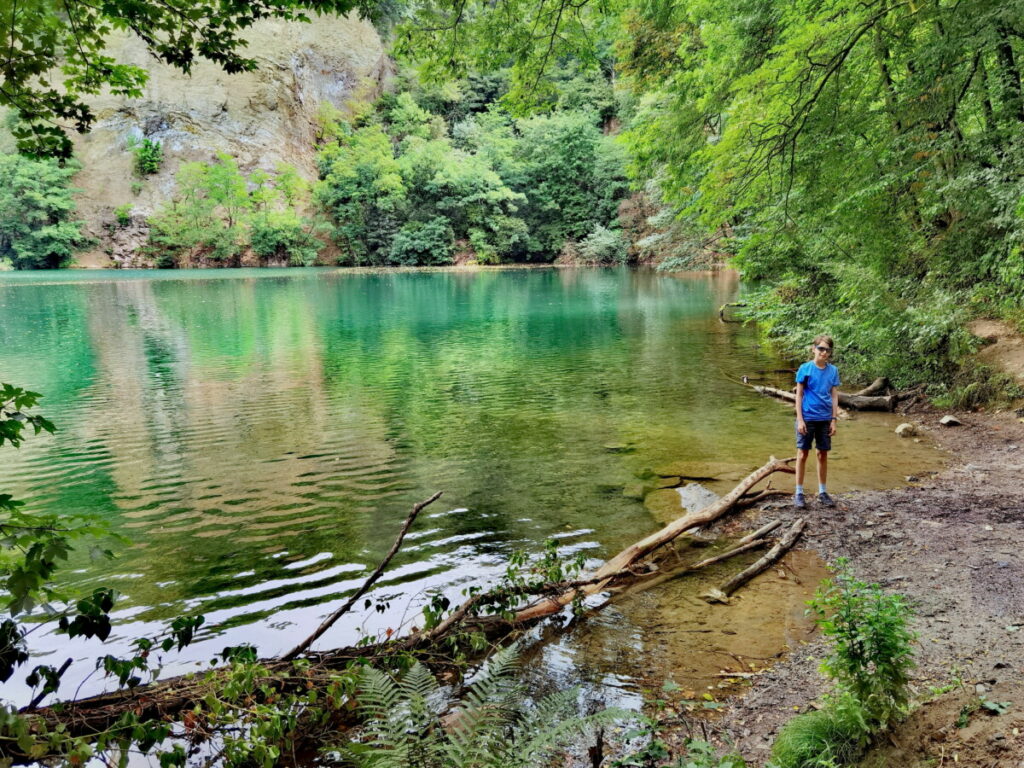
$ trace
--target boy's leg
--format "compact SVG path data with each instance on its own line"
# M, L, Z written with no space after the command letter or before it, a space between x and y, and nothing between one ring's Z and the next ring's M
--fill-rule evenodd
M796 475L796 486L793 503L797 509L805 509L806 505L805 496L803 490L803 485L807 460L809 455L809 449L798 448L797 453L797 459L795 471Z
M817 457L817 473L819 484L818 502L825 507L834 507L835 503L826 490L828 467L828 455L831 448L831 439L828 433L829 423L822 422L817 425L818 429L816 437Z
M795 482L798 487L802 487L804 482L805 473L807 460L810 452L809 449L798 449L795 470Z

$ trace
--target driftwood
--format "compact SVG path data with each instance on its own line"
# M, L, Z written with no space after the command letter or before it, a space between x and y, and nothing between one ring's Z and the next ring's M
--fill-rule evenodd
M734 302L732 303L727 303L722 305L719 310L719 320L724 323L742 323L742 320L736 320L726 319L725 314L728 307L745 307L748 305L743 302Z
M869 396L857 394L848 394L840 392L839 397L839 405L849 409L867 411L893 411L897 401L897 396ZM795 404L797 394L793 392L756 384L753 388L758 393L787 401Z
M526 622L557 613L576 599L603 591L621 572L670 542L688 530L713 522L729 511L739 499L761 480L776 472L794 473L794 469L788 465L793 459L779 460L772 456L769 461L746 477L728 494L707 507L684 515L653 534L623 550L604 564L595 574L595 578L603 580L579 589L568 590L559 595L553 596L519 611L514 619L518 622Z
M577 598L614 588L620 589L643 581L664 580L680 573L695 570L766 544L762 537L777 525L766 526L740 541L735 548L672 573L651 564L653 556L684 533L717 520L732 509L779 492L769 489L754 492L753 487L774 472L792 473L791 459L779 460L771 457L768 463L746 476L730 493L708 507L687 514L617 554L585 580L541 587L541 597L520 610L511 621L497 616L478 617L471 614L487 597L483 593L467 600L436 627L378 643L319 652L308 649L331 624L346 613L382 574L420 510L438 498L439 493L414 507L387 556L351 598L305 640L282 657L260 662L273 677L267 681L273 688L288 689L326 681L334 671L345 668L353 659L385 658L403 650L427 651L455 631L484 631L491 640L504 637L557 612ZM225 672L213 669L208 679L206 675L182 675L128 690L108 693L33 711L21 710L42 719L51 729L63 724L69 735L86 736L109 729L128 710L141 719L161 718L169 721L198 704ZM292 659L299 655L311 663L301 675L295 672Z
M765 570L791 548L802 533L806 524L803 519L797 519L782 538L759 560L733 577L719 588L710 590L702 596L707 602L728 603L730 595L740 587Z
M886 394L889 389L889 383L887 377L878 377L870 385L852 394L855 396L868 396Z

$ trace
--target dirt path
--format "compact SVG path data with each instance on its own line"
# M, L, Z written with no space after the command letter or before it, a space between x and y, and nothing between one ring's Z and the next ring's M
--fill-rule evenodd
M978 351L977 356L979 360L1015 376L1019 381L1024 382L1024 338L1006 323L988 319L974 320L968 327L970 331L984 341L985 345Z
M1024 629L1024 424L1015 414L964 414L962 427L938 427L939 414L931 413L912 418L953 457L947 470L902 489L854 493L840 496L838 510L808 509L809 534L800 545L830 559L848 557L859 576L911 597L917 612L913 625L919 636L914 686L920 698L959 677L964 684L920 709L895 733L891 744L873 754L866 764L880 766L955 765L1024 766ZM777 730L797 711L805 711L825 689L818 668L824 645L816 639L752 681L750 689L711 727L718 741L734 743L754 767L764 765ZM988 717L984 710L971 714L966 728L953 725L961 710L977 702L977 693L1013 704L1008 715ZM762 514L795 516L785 503L768 506Z

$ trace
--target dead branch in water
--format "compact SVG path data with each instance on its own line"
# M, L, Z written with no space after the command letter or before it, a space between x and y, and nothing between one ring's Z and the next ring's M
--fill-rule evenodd
M765 570L793 546L807 525L803 519L797 519L784 536L763 557L728 581L719 588L711 590L702 597L709 602L728 603L730 595L740 587Z
M728 494L707 507L687 514L653 534L623 550L604 564L594 575L605 580L579 589L574 589L541 601L518 612L515 618L516 622L527 622L559 612L562 608L580 598L603 591L620 572L672 541L688 530L713 522L728 512L756 484L775 472L792 473L796 470L789 466L793 459L780 460L772 456L769 461L746 477Z
M309 649L313 643L327 631L339 618L350 610L357 600L361 598L380 577L391 560L400 548L406 535L420 512L440 497L444 491L438 491L429 498L414 505L413 509L407 517L397 537L389 551L374 571L355 592L346 603L324 620L316 630L298 645L279 658L283 661L290 661Z

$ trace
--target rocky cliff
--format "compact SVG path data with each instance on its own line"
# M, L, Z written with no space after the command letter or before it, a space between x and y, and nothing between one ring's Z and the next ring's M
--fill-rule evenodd
M79 211L97 245L79 256L80 266L142 266L135 253L146 237L145 219L173 194L175 173L183 162L210 161L223 151L234 156L244 172L260 168L271 171L281 162L293 165L307 178L315 178L314 151L318 112L325 101L345 111L353 99L375 98L392 72L385 48L372 24L351 16L314 18L311 24L268 20L255 25L248 34L249 54L261 62L257 71L231 75L209 62L198 63L190 76L153 59L139 39L129 34L115 35L110 42L111 56L147 69L151 75L142 99L101 96L92 101L97 118L93 131L76 139L75 152L84 167L75 180L79 193ZM142 178L133 173L132 142L147 138L163 143L164 160L158 173ZM131 224L116 227L115 208L131 203Z

